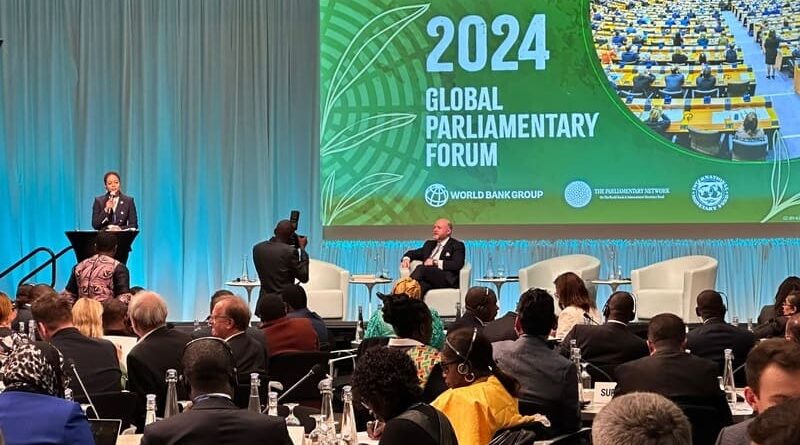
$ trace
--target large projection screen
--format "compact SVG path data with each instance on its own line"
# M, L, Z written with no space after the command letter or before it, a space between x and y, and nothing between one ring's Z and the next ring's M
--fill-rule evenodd
M714 45L730 31L713 5L698 11L687 26L665 24L672 12L649 9L648 23L635 23L637 30L618 46L610 43L618 26L624 27L642 11L627 11L623 2L439 0L428 2L397 0L321 0L320 44L321 212L326 238L412 238L439 216L451 218L466 238L601 237L662 237L793 236L799 215L800 174L795 173L794 149L780 136L781 123L798 117L778 113L768 97L761 97L754 76L750 91L729 97L725 85L752 75L745 62L723 63L725 45ZM767 156L743 156L731 151L731 140L751 112L763 131ZM720 82L720 92L708 97L693 94L694 80L707 65ZM687 79L687 88L672 97L656 88L674 68ZM631 94L630 79L644 72L655 79L650 97ZM679 49L689 56L687 64L671 64L673 30L685 37ZM642 56L636 63L620 63L619 56L637 35L645 40L635 47ZM655 109L666 124L648 124ZM610 46L618 53L602 62L600 56ZM696 41L701 34L709 35L710 43ZM709 24L706 32L696 31L699 23ZM702 51L708 60L702 64L696 59Z

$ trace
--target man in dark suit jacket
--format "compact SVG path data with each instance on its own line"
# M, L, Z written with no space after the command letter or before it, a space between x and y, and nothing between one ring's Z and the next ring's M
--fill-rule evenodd
M482 333L491 343L507 340L516 340L518 337L514 327L517 316L516 312L510 311L504 315L484 325Z
M484 326L495 318L499 309L495 292L487 287L477 286L469 289L465 297L465 312L463 315L448 326L448 331L454 331L458 329L466 328L470 329L475 328L482 330Z
M655 79L655 77L652 73L648 72L646 68L640 67L636 75L633 79L633 83L631 91L635 93L642 93L647 94L650 92L651 86Z
M230 355L223 342L212 339L197 340L187 346L182 358L183 375L189 383L193 404L192 409L164 420L149 425L145 428L141 444L146 445L190 444L195 445L245 445L255 443L266 443L278 445L292 445L284 419L238 409L232 400L233 390L232 382L234 373Z
M612 381L616 368L621 364L647 356L648 350L646 342L629 330L627 324L635 318L634 299L628 292L618 291L611 296L603 310L606 321L604 325L576 325L563 340L560 346L561 356L570 357L571 340L575 340L576 345L581 351L581 359L591 364L587 370L594 381Z
M117 226L122 229L134 228L138 228L138 220L136 208L133 197L121 193L120 188L120 177L118 172L107 172L104 176L104 184L108 193L95 197L93 205L92 225L95 230L102 230L111 225Z
M49 342L59 350L67 361L72 360L78 373L90 395L105 392L117 392L121 390L121 373L115 345L107 340L90 338L83 335L73 326L71 309L69 301L60 297L53 291L34 301L32 308L32 314L37 323L42 339ZM64 366L70 378L70 387L75 397L81 400L85 399L84 393L74 373L73 367L69 363Z
M674 314L664 313L655 316L649 323L647 344L652 355L618 366L616 370L617 385L615 396L636 392L652 392L665 396L686 410L688 406L700 407L714 411L712 424L711 419L704 425L704 429L698 428L698 424L694 424L693 437L696 441L699 434L712 434L715 438L721 428L732 423L731 412L724 394L720 389L717 377L717 366L709 360L685 353L685 323ZM708 429L716 429L708 433Z
M166 378L167 369L175 369L180 373L180 360L183 348L191 339L189 335L175 329L170 329L165 325L168 312L166 303L158 294L148 291L136 293L129 306L128 313L134 331L140 338L138 342L130 351L127 358L128 380L128 389L139 396L137 407L137 420L139 426L143 425L145 409L145 395L155 393L157 404L157 416L163 415L167 389ZM178 398L187 396L179 393Z
M303 351L319 351L319 342L316 333L309 319L305 318L287 318L286 313L286 305L280 297L271 296L261 299L260 315L261 321L260 327L265 335L269 357L286 352Z
M329 350L329 340L328 329L322 317L315 312L311 311L307 306L307 296L305 290L299 285L294 284L285 288L282 294L282 298L287 307L287 312L286 316L289 318L305 318L309 320L317 334L321 349Z
M275 236L271 239L257 244L253 247L253 259L258 276L261 283L259 298L256 304L256 315L260 315L259 308L263 297L270 296L279 297L283 289L298 280L304 283L309 280L309 259L305 249L307 237L297 236L299 248L291 244L295 230L290 220L280 220L274 231Z
M800 397L800 345L783 339L770 339L759 343L750 352L747 357L746 364L747 386L744 391L745 400L753 409L755 413L762 413L771 407L793 397ZM716 443L718 445L750 445L751 441L748 431L748 426L752 419L725 428L721 431Z
M687 335L687 348L693 354L710 360L716 363L718 368L718 375L723 375L724 363L724 349L731 349L733 353L733 368L738 369L745 361L748 353L755 343L756 339L752 332L726 323L724 319L726 311L720 292L712 290L705 290L698 294L696 312L701 318L704 324L692 330ZM735 372L734 377L738 387L744 386L746 380L743 372Z
M520 298L517 309L517 316L515 327L520 336L517 340L497 342L492 345L494 358L500 369L517 378L520 384L520 401L522 406L526 401L536 405L536 410L550 419L555 434L561 434L577 430L580 426L580 413L577 388L577 370L573 363L552 350L547 344L547 336L556 324L553 297L543 289L529 289Z
M227 341L233 352L237 373L248 378L250 373L267 374L267 360L266 349L245 333L251 317L249 308L243 300L236 296L228 296L219 299L213 309L209 321L211 325L212 335Z
M210 321L214 306L222 297L239 296L226 289L219 289L212 295L210 300L209 315L206 319L206 321ZM266 343L263 332L259 329L249 324L249 322L246 331L248 336L258 342L260 346L266 349ZM196 327L191 334L192 339L213 336L210 325Z
M426 241L421 248L407 251L404 255L401 262L401 268L410 268L410 261L420 261L424 263L411 272L411 277L420 283L423 295L432 289L445 288L459 288L459 273L465 262L465 247L463 242L451 237L453 227L450 221L446 219L439 219L433 225L433 239Z

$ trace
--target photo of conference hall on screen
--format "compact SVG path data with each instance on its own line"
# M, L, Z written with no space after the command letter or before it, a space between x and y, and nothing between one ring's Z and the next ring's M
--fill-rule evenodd
M592 0L590 21L597 52L606 75L624 104L651 129L686 149L706 156L735 161L765 161L800 158L800 76L796 66L800 61L800 0L722 0Z

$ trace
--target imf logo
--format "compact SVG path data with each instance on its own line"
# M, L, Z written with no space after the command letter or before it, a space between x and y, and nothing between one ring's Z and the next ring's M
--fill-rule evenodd
M448 192L445 186L439 183L435 183L428 186L424 194L425 200L427 204L433 207L442 207L447 203L449 199Z
M715 175L704 175L696 180L692 187L692 200L700 209L711 212L718 210L724 206L728 200L729 194L728 185L726 181L720 177Z
M574 208L582 208L589 204L593 195L591 187L585 181L573 181L567 185L564 191L564 199L568 205Z

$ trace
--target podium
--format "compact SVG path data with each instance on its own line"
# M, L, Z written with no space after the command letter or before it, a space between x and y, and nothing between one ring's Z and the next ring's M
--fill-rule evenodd
M94 244L98 231L66 231L65 233L74 251L78 263L94 255ZM126 264L131 248L133 242L139 232L137 231L108 231L107 233L114 235L117 240L117 249L114 258L124 264Z

